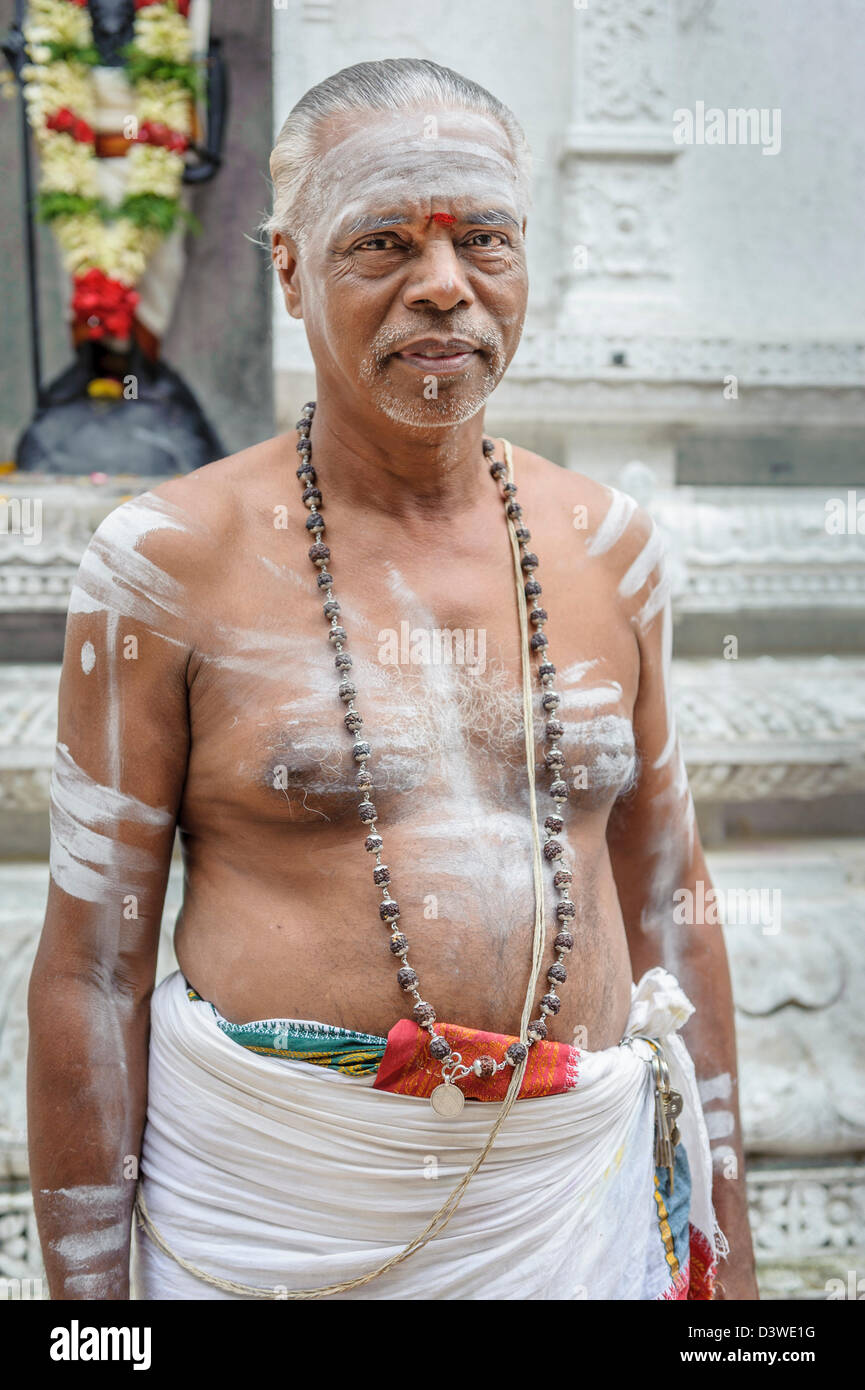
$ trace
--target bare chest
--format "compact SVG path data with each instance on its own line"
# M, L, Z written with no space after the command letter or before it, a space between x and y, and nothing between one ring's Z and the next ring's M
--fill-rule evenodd
M306 558L304 536L280 545L264 533L233 563L203 627L205 637L190 690L191 747L185 817L209 821L217 811L252 820L309 825L357 819L358 773L338 684L350 678L363 724L356 735L370 743L376 807L388 824L418 814L419 807L463 825L468 814L495 806L505 813L525 811L528 796L517 596L507 535L503 527L500 547L486 548L483 564L440 545L421 555L387 550L373 560L366 549L353 555L347 535L332 567L351 669L338 671L314 571ZM555 664L566 778L571 786L569 815L604 816L635 775L637 757L631 720L638 673L634 639L590 568L581 570L561 550L561 537L549 536L542 571L550 653ZM543 770L545 712L532 658L533 757L539 774Z

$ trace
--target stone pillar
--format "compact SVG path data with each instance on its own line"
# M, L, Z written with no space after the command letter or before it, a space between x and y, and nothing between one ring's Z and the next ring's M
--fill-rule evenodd
M676 36L674 0L649 0L625 7L617 0L574 0L572 20L572 106L561 155L565 226L573 229L569 265L564 268L558 326L564 332L625 334L675 331L676 308L675 257L676 148L672 134L672 80Z

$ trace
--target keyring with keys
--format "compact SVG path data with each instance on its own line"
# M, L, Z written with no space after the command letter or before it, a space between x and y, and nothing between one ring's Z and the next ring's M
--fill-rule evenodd
M656 1038L643 1037L639 1040L645 1042L651 1049L652 1055L647 1064L651 1067L655 1086L655 1166L665 1168L668 1172L671 1195L674 1190L674 1176L675 1148L680 1141L681 1136L676 1122L683 1109L683 1099L680 1093L672 1089L668 1064L660 1041ZM623 1040L624 1045L631 1045L636 1039L628 1038Z

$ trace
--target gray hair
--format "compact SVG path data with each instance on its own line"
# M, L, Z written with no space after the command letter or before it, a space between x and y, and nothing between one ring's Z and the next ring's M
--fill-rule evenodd
M518 191L527 206L530 200L531 154L523 129L509 108L478 83L427 59L401 58L364 62L342 69L310 89L298 101L282 125L269 161L274 196L272 214L261 223L259 231L269 239L276 231L289 236L302 246L305 230L304 196L312 185L320 153L317 139L320 122L331 116L349 112L427 110L435 107L461 110L497 120L509 138L517 171Z

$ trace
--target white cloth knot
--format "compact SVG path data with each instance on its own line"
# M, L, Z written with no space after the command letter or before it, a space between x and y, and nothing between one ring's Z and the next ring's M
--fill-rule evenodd
M694 1013L694 1008L674 976L661 967L655 967L645 973L637 984L633 984L630 1011L625 1031L625 1037L653 1037L662 1038L679 1030Z

